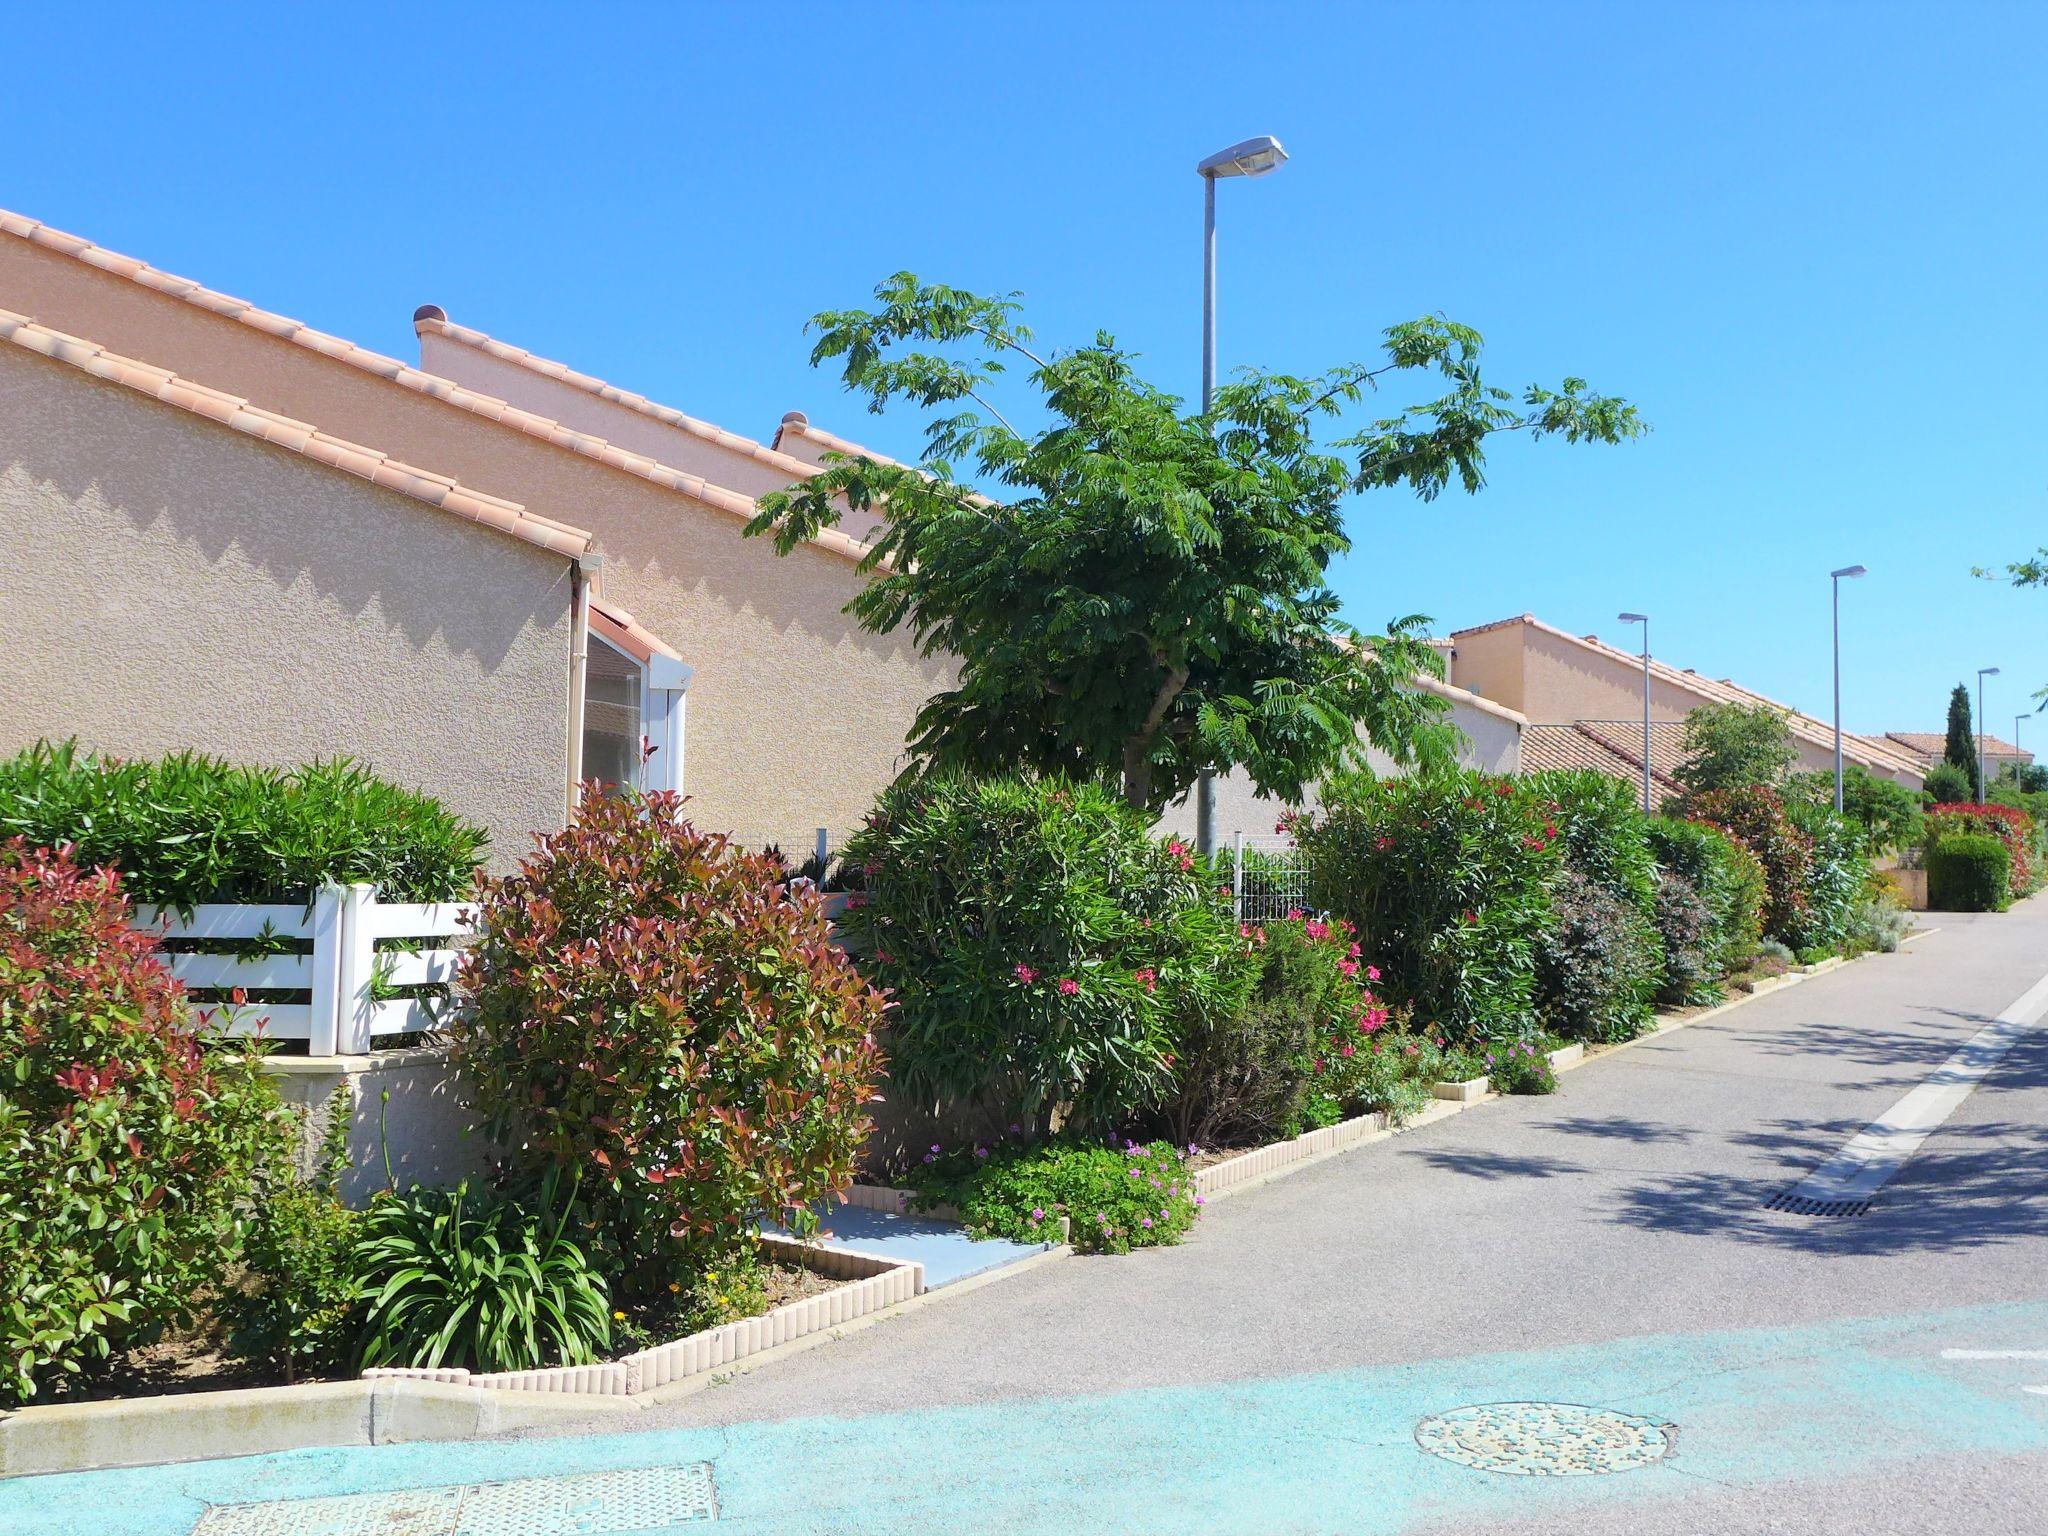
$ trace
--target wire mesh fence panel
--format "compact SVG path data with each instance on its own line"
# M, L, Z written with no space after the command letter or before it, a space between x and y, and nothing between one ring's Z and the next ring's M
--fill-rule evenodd
M1309 910L1306 866L1299 849L1285 836L1256 837L1242 836L1224 852L1231 866L1235 901L1240 919L1259 922L1282 919L1292 912Z

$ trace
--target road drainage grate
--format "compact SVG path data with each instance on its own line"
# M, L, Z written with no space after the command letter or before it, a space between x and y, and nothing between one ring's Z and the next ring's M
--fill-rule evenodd
M1463 1407L1421 1419L1415 1440L1425 1452L1477 1470L1521 1476L1580 1476L1618 1473L1648 1465L1670 1454L1675 1442L1675 1426L1637 1415L1565 1403L1511 1402Z
M208 1509L193 1528L193 1536L608 1536L718 1519L711 1464L695 1463L674 1467L657 1467L376 1493L219 1505Z
M1796 1189L1775 1196L1764 1204L1765 1209L1780 1213L1812 1217L1837 1218L1861 1216L1869 1211L1872 1203L1868 1200L1826 1200L1800 1195Z

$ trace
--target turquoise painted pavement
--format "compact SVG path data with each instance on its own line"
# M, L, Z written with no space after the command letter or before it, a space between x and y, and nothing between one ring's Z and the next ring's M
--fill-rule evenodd
M1105 1533L1168 1531L1384 1534L1430 1524L1558 1517L1708 1483L1728 1488L1806 1479L1848 1479L1955 1453L1992 1457L2048 1451L2048 1397L2024 1389L2048 1379L2048 1360L1943 1357L1943 1350L2006 1351L2048 1342L2048 1304L2021 1304L1836 1322L1807 1328L1671 1334L1545 1352L1487 1355L1341 1372L843 1418L814 1418L579 1438L309 1451L183 1466L23 1479L0 1485L0 1533L42 1536L186 1536L207 1506L708 1462L716 1478L720 1529L747 1532L975 1531ZM1529 1400L1578 1403L1628 1411L1677 1426L1674 1452L1645 1468L1607 1476L1531 1478L1472 1470L1421 1452L1413 1435L1422 1416L1467 1404Z

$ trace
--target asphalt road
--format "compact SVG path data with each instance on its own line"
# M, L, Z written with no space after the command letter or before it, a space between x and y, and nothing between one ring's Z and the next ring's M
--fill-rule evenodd
M710 1462L727 1528L749 1531L1345 1532L2048 1532L2048 1391L2048 1302L2048 1027L2029 1031L1859 1217L1807 1219L1765 1209L2048 973L2048 900L1995 917L1940 916L1938 933L1571 1072L1555 1097L1493 1102L1215 1204L1188 1244L1119 1258L1069 1259L927 1306L646 1413L521 1442L301 1454L263 1469L274 1495ZM1459 1465L1418 1448L1419 1422L1465 1406L1521 1402L1579 1404L1636 1416L1670 1453L1631 1470L1574 1477L1517 1476ZM202 1469L165 1469L162 1495L214 1497Z

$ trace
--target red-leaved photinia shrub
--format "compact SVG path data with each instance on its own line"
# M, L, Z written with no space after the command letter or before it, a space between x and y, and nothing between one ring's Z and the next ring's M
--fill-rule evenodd
M180 987L157 956L155 936L134 931L116 872L80 870L68 850L37 849L18 838L0 845L0 1282L0 1405L26 1401L59 1377L91 1366L189 1315L195 1303L221 1284L237 1252L257 1171L266 1159L288 1154L290 1122L251 1051L207 1049L208 1022L195 1019Z
M2027 850L2034 819L2019 807L1992 803L1982 805L1966 802L1949 802L1935 805L1927 811L1923 828L1923 845L1931 849L1943 836L1953 833L1977 833L1995 836L2006 846L2011 860L2010 888L2015 896L2023 894L2032 882Z
M1699 791L1684 796L1678 807L1685 818L1719 829L1748 849L1762 865L1766 882L1763 915L1764 934L1797 950L1804 944L1812 908L1811 877L1814 858L1814 840L1790 821L1779 793L1766 785L1749 785L1736 788Z
M742 853L724 837L695 830L673 793L621 800L587 789L574 825L544 839L515 875L484 888L478 939L462 959L462 990L473 1005L456 1048L490 1128L529 1173L555 1165L576 1171L589 1216L616 1244L626 1272L614 1277L614 1294L655 1295L740 1239L752 1221L808 1207L850 1184L881 1062L876 1040L885 1002L832 944L817 893L785 884L776 859Z

